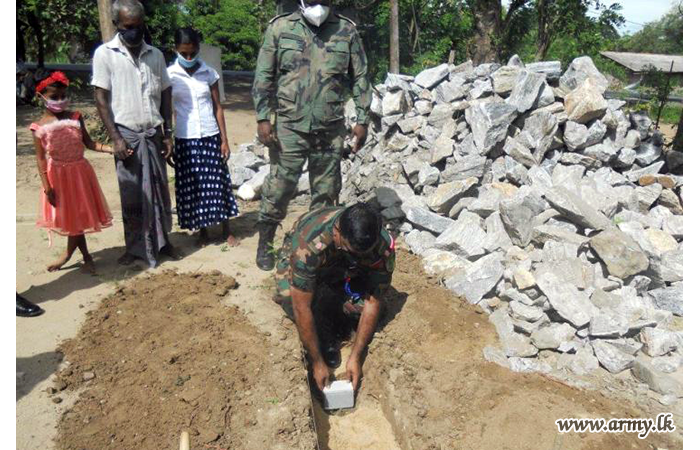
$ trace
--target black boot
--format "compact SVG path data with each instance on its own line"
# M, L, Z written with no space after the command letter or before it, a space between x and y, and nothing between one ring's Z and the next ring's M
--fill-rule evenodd
M256 263L259 269L266 271L270 271L274 268L275 260L273 250L273 242L278 224L267 222L258 222L259 234L259 240L256 259Z
M23 317L32 317L40 315L44 313L44 310L38 306L28 301L28 300L16 293L16 316Z
M334 369L339 367L341 363L341 356L339 346L339 340L333 327L332 321L325 317L321 317L317 322L317 327L320 349L323 359L329 367Z

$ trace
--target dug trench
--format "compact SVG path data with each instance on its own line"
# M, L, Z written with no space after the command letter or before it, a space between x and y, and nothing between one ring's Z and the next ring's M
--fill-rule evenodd
M486 316L453 295L424 273L419 258L399 249L392 288L386 298L387 312L370 347L363 367L364 377L353 409L328 413L311 401L301 350L291 322L283 318L273 321L278 330L264 331L256 322L255 307L226 306L225 298L246 293L249 302L269 302L269 291L237 287L234 279L219 273L165 273L143 277L119 289L90 314L78 336L61 346L65 359L56 381L80 395L78 401L60 418L57 448L69 450L118 448L122 450L175 448L180 431L187 430L193 435L191 448L216 450L288 448L345 450L356 449L624 449L681 448L679 434L653 434L643 441L634 434L558 434L554 423L557 418L650 417L650 413L628 402L613 401L596 391L574 389L537 374L517 374L483 360L482 347L497 342L497 336Z

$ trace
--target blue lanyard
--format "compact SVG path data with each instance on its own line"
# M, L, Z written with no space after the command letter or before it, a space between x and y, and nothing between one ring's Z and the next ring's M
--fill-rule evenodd
M362 296L360 293L356 293L351 290L350 286L350 282L351 278L346 276L345 281L345 285L344 287L345 293L350 299L353 303L357 303L361 300Z

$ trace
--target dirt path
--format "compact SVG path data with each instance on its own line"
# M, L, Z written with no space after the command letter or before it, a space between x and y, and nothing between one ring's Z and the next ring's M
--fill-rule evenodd
M255 268L255 204L242 205L242 216L232 221L233 230L242 238L241 246L230 250L219 242L202 249L194 247L195 238L177 229L172 240L187 256L181 262L165 261L155 270L119 267L115 261L124 248L113 159L100 154L88 154L117 220L112 228L87 238L100 272L95 278L81 274L77 264L52 274L43 269L66 244L58 237L50 249L46 235L34 227L39 185L28 132L31 110L18 110L17 195L17 290L48 311L39 318L17 320L17 448L22 450L124 448L174 448L180 429L191 429L197 449L270 448L313 448L314 435L308 427L312 406L298 355L299 347L294 326L270 300L271 276ZM416 257L400 251L388 311L364 365L365 378L354 409L330 415L314 407L321 448L334 450L367 449L528 449L679 448L681 436L653 435L642 442L632 435L558 435L553 420L562 417L649 417L650 412L628 402L614 402L597 392L577 390L538 375L515 374L483 360L480 350L498 339L486 316L477 313L424 274ZM230 86L226 123L233 136L231 146L252 140L256 125L246 87ZM306 208L305 203L292 206L285 228ZM60 342L74 338L63 346L65 361L57 351ZM239 287L223 293L234 277ZM95 378L84 381L85 372L94 372ZM59 392L49 396L47 389L59 387ZM61 422L58 447L54 442ZM196 278L185 273L203 274Z

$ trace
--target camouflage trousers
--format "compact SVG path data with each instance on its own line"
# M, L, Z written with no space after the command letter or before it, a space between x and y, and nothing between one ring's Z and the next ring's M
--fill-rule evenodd
M288 205L295 193L307 158L311 193L310 210L328 206L336 206L341 187L341 177L340 164L346 131L342 123L335 129L306 133L290 129L279 123L275 126L279 146L270 149L271 169L263 184L259 218L259 222L280 223L286 216Z
M359 319L363 309L366 296L359 300L351 301L345 292L345 283L346 269L335 265L334 267L322 268L319 272L312 302L312 311L315 318L325 317L339 322L344 318ZM291 274L289 257L291 245L291 233L287 233L278 260L275 273L276 292L273 299L293 321L294 319L291 294ZM367 292L363 277L354 277L352 284L353 290L360 292Z

